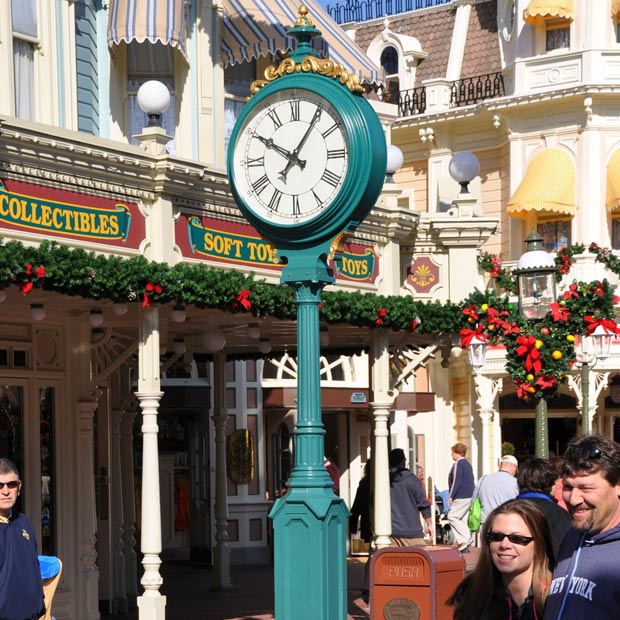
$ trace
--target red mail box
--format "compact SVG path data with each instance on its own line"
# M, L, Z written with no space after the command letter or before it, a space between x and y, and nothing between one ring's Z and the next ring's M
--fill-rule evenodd
M446 600L453 592L465 575L465 558L456 548L443 546L432 546L389 547L378 550L371 559L370 572L370 617L376 620L408 619L415 620L452 620L453 608L445 605Z

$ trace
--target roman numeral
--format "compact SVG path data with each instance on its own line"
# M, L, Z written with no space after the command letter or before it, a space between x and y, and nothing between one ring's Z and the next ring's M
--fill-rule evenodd
M332 125L322 133L323 137L325 137L325 138L335 131L338 127L338 125L339 124L335 123Z
M330 171L329 170L325 170L321 179L323 181L334 187L336 187L340 181L340 177L339 177Z
M333 150L328 150L327 153L327 159L337 159L344 158L345 156L345 150L343 149L335 149Z
M248 158L246 162L246 167L263 167L264 165L264 156L260 156L262 157L254 158Z
M299 121L300 119L300 102L296 100L294 101L290 101L291 113L291 120L294 121Z
M299 197L296 195L292 195L293 202L292 209L293 215L296 216L300 215Z
M269 204L269 208L273 211L277 211L279 207L281 196L282 198L282 193L277 190L274 189L274 192L270 200Z
M277 114L274 108L268 112L269 119L270 118L274 124L276 130L277 129L282 125L282 123Z
M266 174L265 174L253 183L252 182L252 187L255 193L260 194L269 184L269 179Z

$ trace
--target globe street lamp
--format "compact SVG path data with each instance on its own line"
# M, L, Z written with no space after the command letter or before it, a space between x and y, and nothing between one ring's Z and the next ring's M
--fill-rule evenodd
M529 321L535 321L544 318L556 297L555 282L556 265L553 257L545 251L542 243L543 239L536 231L532 231L525 239L526 247L524 254L520 257L514 272L518 277L519 310L522 316ZM548 432L548 416L546 399L543 395L536 403L535 441L535 452L537 458L549 458Z

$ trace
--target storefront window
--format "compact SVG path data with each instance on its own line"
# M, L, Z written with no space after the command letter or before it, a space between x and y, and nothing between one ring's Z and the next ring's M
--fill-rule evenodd
M570 24L565 20L549 20L546 25L546 50L549 51L559 49L570 48Z
M546 251L551 252L557 252L558 250L571 244L571 222L568 220L556 220L554 221L539 222L537 226L537 231L543 238L543 244Z

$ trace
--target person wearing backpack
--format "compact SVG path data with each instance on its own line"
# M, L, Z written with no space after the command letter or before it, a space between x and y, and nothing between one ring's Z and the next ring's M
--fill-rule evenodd
M497 472L482 477L478 482L474 490L472 498L472 503L477 497L481 504L480 527L483 527L488 515L498 506L509 500L516 498L519 493L518 483L516 477L518 469L518 461L513 455L506 455L501 458L499 469Z

